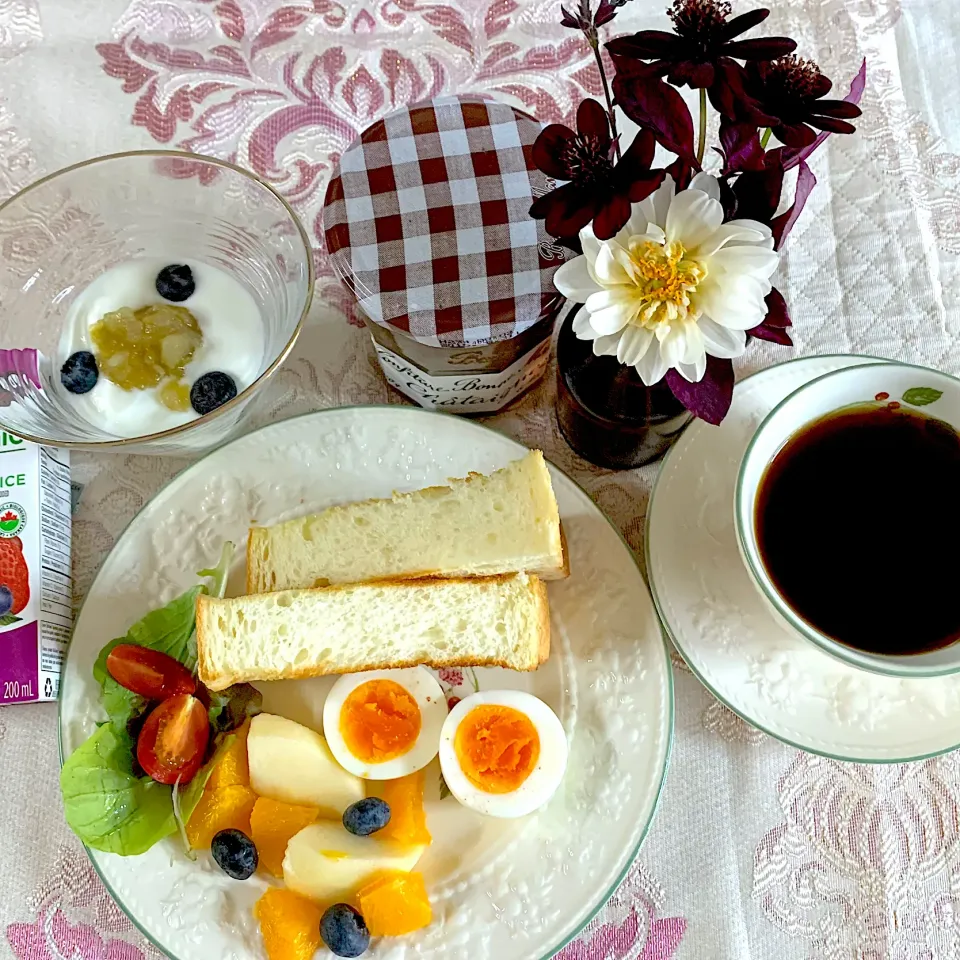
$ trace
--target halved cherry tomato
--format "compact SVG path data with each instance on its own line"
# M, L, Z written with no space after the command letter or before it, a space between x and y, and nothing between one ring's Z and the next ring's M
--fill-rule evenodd
M156 650L134 644L120 644L112 649L106 660L106 668L111 677L123 687L148 699L160 701L179 694L192 694L196 688L194 678L186 667L168 655Z
M144 770L152 779L165 784L174 784L179 778L181 785L191 781L202 765L209 738L210 726L207 710L197 698L186 694L180 694L163 701L149 714L140 732L137 743L137 759Z

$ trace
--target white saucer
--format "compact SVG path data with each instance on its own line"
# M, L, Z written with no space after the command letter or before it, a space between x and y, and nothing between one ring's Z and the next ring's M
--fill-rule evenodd
M734 490L739 464L751 436L773 407L802 384L831 370L876 361L865 357L832 356L805 358L775 366L744 380L737 386L731 410L720 428L697 421L687 429L664 461L649 504L646 535L647 567L653 597L666 631L689 666L714 695L746 721L794 747L837 759L870 762L899 762L924 758L955 749L960 743L960 676L906 680L880 676L843 664L781 627L763 602L739 557L734 530ZM892 558L877 558L878 574L895 579L911 575Z

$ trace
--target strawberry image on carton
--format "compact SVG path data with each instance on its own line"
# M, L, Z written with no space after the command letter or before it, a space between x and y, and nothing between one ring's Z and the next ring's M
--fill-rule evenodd
M29 572L23 552L23 543L18 537L0 539L0 617L19 614L24 610L30 598ZM3 529L4 519L0 515L0 530ZM4 516L10 516L9 510Z
M0 705L57 699L60 673L72 627L72 584L70 562L71 531L69 462L66 451L44 448L0 430Z

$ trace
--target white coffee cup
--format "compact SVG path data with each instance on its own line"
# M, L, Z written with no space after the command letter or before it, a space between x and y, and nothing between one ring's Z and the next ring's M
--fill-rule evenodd
M821 632L794 609L778 589L760 554L756 525L756 501L766 469L786 443L807 426L843 408L866 403L894 403L917 409L941 420L960 432L960 379L922 367L896 362L876 362L834 371L807 383L785 398L760 424L741 462L735 494L735 526L739 551L753 582L775 616L791 631L842 662L876 673L906 678L940 676L960 672L960 642L922 653L899 655L874 653L848 646ZM918 603L922 602L922 579L916 581ZM910 581L905 579L901 589L910 589Z

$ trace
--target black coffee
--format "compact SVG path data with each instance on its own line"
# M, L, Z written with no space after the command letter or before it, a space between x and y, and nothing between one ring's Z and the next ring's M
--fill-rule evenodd
M866 405L847 408L813 423L789 440L765 471L758 493L755 519L761 557L772 580L794 611L819 631L846 645L874 653L894 655L914 654L943 647L960 639L960 435L944 422L910 408Z

